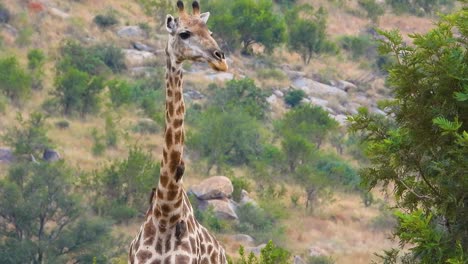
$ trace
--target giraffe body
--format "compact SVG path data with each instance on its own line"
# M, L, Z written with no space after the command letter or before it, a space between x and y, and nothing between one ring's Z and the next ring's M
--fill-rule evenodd
M183 60L206 61L214 70L227 71L227 65L223 54L206 26L209 13L200 14L198 1L193 1L193 16L188 15L185 11L183 3L178 0L179 18L175 19L171 16L167 16L166 25L170 34L166 51L167 58L166 71L166 110L165 121L166 125L164 138L163 157L158 186L152 193L150 200L151 205L147 212L145 220L136 237L131 243L129 253L129 263L134 264L149 263L153 264L186 263L202 264L227 263L225 252L219 242L202 226L198 223L194 216L192 207L182 184L185 167L183 159L183 149L185 136L184 127L185 107L182 88L183 82L182 64Z

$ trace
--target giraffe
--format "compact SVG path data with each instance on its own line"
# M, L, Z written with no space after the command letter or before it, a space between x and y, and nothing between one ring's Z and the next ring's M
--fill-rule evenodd
M185 11L183 2L179 0L177 6L180 17L176 18L168 14L166 18L166 26L169 36L166 48L166 97L165 130L163 150L163 157L158 185L153 191L150 198L150 207L146 213L145 220L130 246L128 263L135 264L150 263L155 264L175 263L179 264L190 263L204 264L219 263L227 263L225 252L219 242L195 219L192 207L182 183L185 166L183 160L185 103L184 105L182 85L183 83L182 64L184 60L207 62L215 71L227 71L228 67L224 54L219 48L206 25L210 12L200 14L200 7L197 0L192 3L192 16Z

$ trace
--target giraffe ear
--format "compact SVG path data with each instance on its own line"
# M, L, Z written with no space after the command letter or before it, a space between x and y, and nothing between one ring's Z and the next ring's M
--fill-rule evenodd
M205 12L201 14L200 15L200 19L206 24L209 18L210 14L210 12Z
M177 24L173 16L168 14L166 18L166 28L169 33L174 34L176 30L177 26Z

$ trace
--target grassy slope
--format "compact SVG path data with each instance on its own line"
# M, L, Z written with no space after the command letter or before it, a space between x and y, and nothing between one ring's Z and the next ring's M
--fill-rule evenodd
M370 221L380 213L377 207L365 208L357 195L337 194L335 202L321 208L313 215L306 214L301 210L291 208L288 213L292 216L283 222L287 226L288 246L296 254L303 254L312 246L320 247L337 259L339 263L368 263L372 253L393 244L387 238L387 232L370 229ZM118 12L121 23L133 25L142 22L148 23L154 28L156 24L151 18L143 15L141 9L132 1L107 0L95 1L90 0L76 1L49 1L55 6L69 13L71 17L65 20L48 14L40 15L28 13L23 1L5 0L4 4L15 13L26 13L30 24L34 29L30 47L42 48L48 56L45 90L34 93L33 97L21 109L10 106L0 120L0 132L4 132L7 127L14 123L16 112L22 112L25 116L39 107L53 89L53 68L58 47L63 39L77 36L94 38L99 42L113 42L122 47L126 47L128 43L117 38L112 31L101 32L92 22L94 16L111 8ZM53 139L62 155L72 165L88 171L98 168L102 164L113 159L126 157L126 146L137 143L151 150L158 159L160 155L161 135L145 136L130 133L130 138L120 143L118 148L109 150L103 157L95 158L91 153L92 142L91 131L95 127L102 131L105 124L101 115L84 120L70 119L71 129L59 130L52 125L63 117L54 117L49 119L50 129L49 136ZM333 68L338 77L348 79L365 74L367 70L341 56L314 60L310 65L302 66L298 54L290 54L285 51L279 51L276 55L278 61L301 69L307 73L317 73ZM325 0L317 1L303 0L316 6L323 5L330 11L328 31L333 38L346 34L353 35L359 34L368 23L367 19L354 16L331 4ZM423 32L428 30L432 23L429 19L409 16L396 16L388 13L381 18L380 26L386 29L398 28L405 34L415 32ZM120 117L119 128L124 132L141 117L136 109L126 109L119 112ZM4 34L4 48L0 55L16 54L24 64L27 50L16 46L13 39ZM251 78L256 76L247 71L242 57L234 56L231 67L234 74L248 74ZM187 185L194 184L206 176L199 174L189 164ZM204 77L196 75L186 77L194 84L200 83L200 87L206 86ZM138 222L119 229L123 232L132 235L139 226ZM226 237L222 237L229 252L233 253L237 251L237 246ZM268 87L276 82L271 80L262 80L258 82ZM298 186L288 186L290 193L299 192ZM280 116L284 108L278 106L274 114ZM356 8L355 1L348 1L351 8ZM152 40L155 44L160 45L163 41ZM286 86L290 83L286 80L281 85ZM20 21L16 20L12 24L20 25ZM285 199L284 204L291 203Z

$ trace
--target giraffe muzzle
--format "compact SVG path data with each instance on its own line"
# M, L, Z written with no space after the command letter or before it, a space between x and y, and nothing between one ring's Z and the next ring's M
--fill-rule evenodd
M224 53L220 50L217 49L212 52L212 54L213 60L209 61L209 64L211 68L217 71L221 71L225 72L228 70L228 66Z

